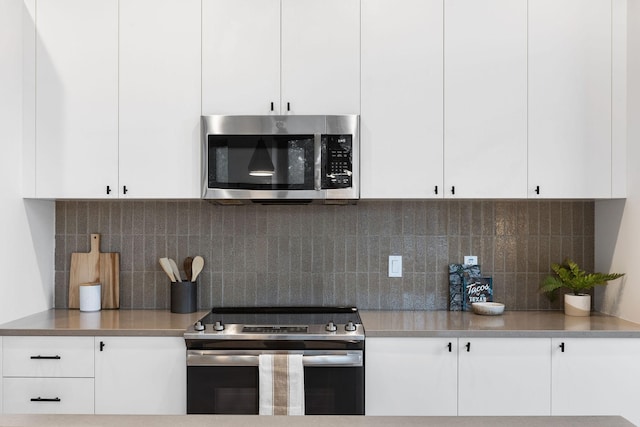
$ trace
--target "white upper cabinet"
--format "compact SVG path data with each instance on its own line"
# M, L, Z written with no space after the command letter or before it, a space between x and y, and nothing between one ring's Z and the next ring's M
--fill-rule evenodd
M217 114L359 114L360 90L359 80L360 64L360 0L203 0L202 65L202 111L204 115Z
M359 114L360 107L360 0L282 0L282 101L281 110L287 114Z
M41 198L85 198L116 197L118 182L118 0L37 0L36 81L36 144L35 159L36 183L35 196Z
M479 198L526 198L527 178L527 0L444 0L444 197Z
M611 0L529 0L528 72L529 76L529 172L528 193L530 197L553 198L611 198L612 148L612 4Z
M95 198L118 197L153 198L198 198L200 192L199 127L201 87L200 41L200 1L194 0L38 0L36 25L38 34L36 49L36 198Z
M280 112L280 0L202 0L202 111L203 115L218 114L267 114Z
M200 137L201 63L200 0L120 0L119 121L119 192L121 197L144 198L196 198L200 196Z
M441 198L443 193L443 4L442 0L362 0L362 11L361 79L362 87L361 126L361 198Z

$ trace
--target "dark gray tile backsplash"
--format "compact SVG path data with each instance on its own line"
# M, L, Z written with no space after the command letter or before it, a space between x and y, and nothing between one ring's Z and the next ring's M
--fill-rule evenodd
M121 252L121 308L170 308L169 280L159 266L158 259L164 256L174 258L180 266L185 257L199 255L205 257L205 268L199 279L199 307L205 309L217 305L355 305L362 309L443 310L448 308L448 263L462 262L464 255L478 255L483 273L494 277L495 300L504 302L510 310L537 310L558 309L537 292L539 283L550 272L549 264L571 257L587 269L592 269L594 262L594 203L578 201L362 201L352 206L260 206L220 206L201 201L62 201L56 202L55 306L66 307L71 252L89 252L89 233L102 234L102 252ZM403 255L403 278L387 278L388 258L392 254Z

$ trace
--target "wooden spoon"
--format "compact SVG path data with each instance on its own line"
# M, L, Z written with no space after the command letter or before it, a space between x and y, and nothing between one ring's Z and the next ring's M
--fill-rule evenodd
M169 258L169 262L174 275L177 280L177 281L182 282L182 280L179 269L178 268L176 263L173 259Z
M201 256L197 256L193 258L192 265L192 277L190 281L195 282L197 277L201 272L204 266L204 260Z
M192 266L193 258L191 257L187 257L184 261L183 265L187 281L191 281L192 277Z
M160 264L165 273L166 273L171 280L171 282L176 282L176 279L173 273L171 265L168 258L164 257L166 258L160 258L159 261Z

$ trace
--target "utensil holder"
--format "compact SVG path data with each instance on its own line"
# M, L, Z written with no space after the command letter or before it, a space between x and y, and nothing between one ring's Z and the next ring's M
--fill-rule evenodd
M197 309L197 282L183 281L179 282L171 283L171 312L176 313L194 313Z

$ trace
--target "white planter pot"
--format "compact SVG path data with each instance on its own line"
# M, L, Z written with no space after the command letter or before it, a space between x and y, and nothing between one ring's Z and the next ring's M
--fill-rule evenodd
M577 295L573 294L564 294L564 310L566 315L573 316L590 316L591 306L591 295L585 294L581 294Z

